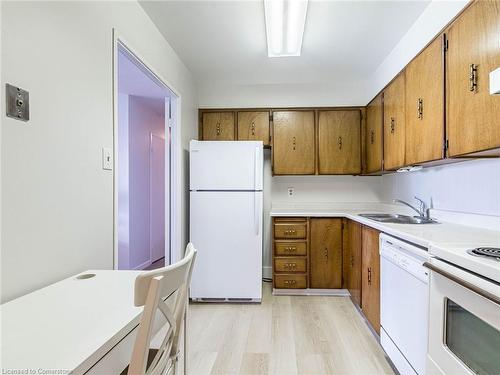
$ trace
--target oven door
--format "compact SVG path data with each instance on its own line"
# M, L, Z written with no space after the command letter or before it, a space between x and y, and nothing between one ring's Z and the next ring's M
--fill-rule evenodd
M500 373L500 285L492 281L478 276L439 260L433 259L425 265L431 269L430 288L429 321L429 340L427 360L427 374L452 374L456 375L467 374L491 375Z

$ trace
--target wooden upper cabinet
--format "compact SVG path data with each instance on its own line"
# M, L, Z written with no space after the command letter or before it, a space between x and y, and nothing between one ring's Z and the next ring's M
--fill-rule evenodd
M366 173L374 173L382 170L383 152L383 99L382 94L379 94L373 101L368 104L366 111L366 130L365 137L366 167Z
M362 289L362 309L366 317L376 332L380 333L380 266L379 243L379 233L377 230L363 226L362 229Z
M277 111L273 113L273 137L272 141L273 153L273 173L276 175L306 175L315 173L315 115L314 111Z
M310 288L335 289L342 287L342 219L336 218L310 218Z
M444 142L444 58L443 37L438 37L413 60L406 68L405 73L406 78L405 93L406 106L405 114L406 118L405 145L405 163L409 165L436 160L443 158Z
M393 170L405 165L405 75L404 72L395 78L395 80L384 90L384 167L385 170Z
M361 306L361 261L362 251L361 247L362 245L361 241L362 237L362 225L352 220L346 220L343 236L343 244L344 248L343 259L343 266L345 282L345 286L344 287L348 289L354 302L359 306Z
M202 140L207 140L230 141L235 140L235 117L233 112L204 112L202 118Z
M500 96L489 95L489 73L500 66L500 1L476 1L460 15L446 32L448 41L447 60L447 131L449 146L448 152L451 157L500 147Z
M359 110L332 110L332 111L319 111L318 144L318 164L319 174L357 174L361 173L361 115Z
M242 111L237 113L237 118L238 140L243 141L262 141L265 147L270 145L270 123L269 118L270 114L269 111Z

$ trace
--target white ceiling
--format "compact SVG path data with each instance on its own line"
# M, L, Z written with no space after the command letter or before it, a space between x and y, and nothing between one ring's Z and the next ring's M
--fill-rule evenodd
M295 83L299 84L349 82L368 79L431 1L309 1L302 52L301 57L268 58L266 42L263 1L171 1L140 1L141 5L193 74L199 84L222 83L243 85Z

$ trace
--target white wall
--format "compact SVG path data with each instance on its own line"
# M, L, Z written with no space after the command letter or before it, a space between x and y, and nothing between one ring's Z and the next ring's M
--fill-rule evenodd
M101 170L101 147L113 147L113 28L117 29L126 42L157 72L168 81L182 98L181 128L182 148L187 150L189 140L197 135L197 94L190 73L139 5L135 2L2 2L1 88L7 81L30 91L31 120L26 124L7 118L2 111L1 168L2 201L1 298L3 302L86 269L111 269L113 265L113 172ZM187 240L187 219L186 202L182 200L182 243ZM182 190L186 191L184 168ZM24 27L19 27L20 14ZM184 151L182 165L186 164Z
M395 198L403 199L409 202L414 202L415 195L429 202L432 201L434 208L444 210L472 213L500 216L500 159L487 159L466 161L450 165L423 169L417 172L393 174L382 177L383 200L389 201Z
M279 107L336 106L353 106L366 105L369 98L366 92L366 83L346 83L338 82L334 84L323 83L319 84L265 84L259 85L203 84L199 85L199 100L200 108L236 108Z
M156 113L151 107L150 102L155 99L133 96L129 96L129 210L129 234L130 238L129 255L129 269L141 269L148 265L150 261L150 149L150 133L165 137L165 119L164 104L159 107L163 109L163 113Z

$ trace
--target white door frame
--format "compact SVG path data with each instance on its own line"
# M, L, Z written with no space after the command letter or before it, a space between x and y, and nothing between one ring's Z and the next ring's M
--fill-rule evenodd
M165 249L170 249L170 262L175 262L183 257L184 251L182 247L182 228L181 224L182 212L182 192L181 169L182 153L181 140L181 96L177 90L154 69L124 38L114 27L113 32L113 165L113 268L118 270L118 175L117 171L118 159L118 54L119 48L123 48L155 79L172 93L170 120L169 115L165 112L165 130L167 135L170 126L171 139L170 144L170 174L171 178L170 185L170 197L165 197L165 203L170 202L170 218L165 217L166 230L169 234L170 244L166 244ZM169 254L166 254L166 262Z

